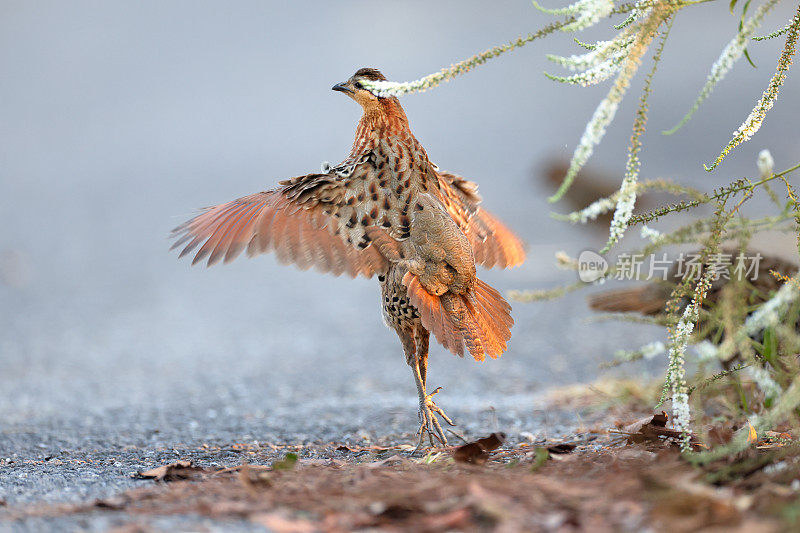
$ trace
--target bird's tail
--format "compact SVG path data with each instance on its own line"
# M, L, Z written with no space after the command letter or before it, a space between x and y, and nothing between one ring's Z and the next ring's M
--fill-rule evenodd
M593 294L588 297L588 303L590 308L596 311L611 312L635 312L644 315L653 315L663 311L670 294L670 289L652 284L638 287L610 290Z
M427 330L433 333L438 342L456 355L464 356L464 346L476 360L483 361L488 354L491 358L497 358L506 350L511 334L510 329L514 323L510 313L511 307L497 291L481 280L477 280L474 288L464 294L455 294L448 292L440 296L430 294L420 283L418 277L407 272L402 281L407 289L411 303L419 310L422 324Z

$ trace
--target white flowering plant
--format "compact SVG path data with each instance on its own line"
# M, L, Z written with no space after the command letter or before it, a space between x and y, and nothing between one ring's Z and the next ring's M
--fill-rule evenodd
M609 38L589 43L574 40L583 50L580 54L546 56L556 67L566 69L566 74L545 73L556 82L585 86L610 82L610 88L589 119L573 153L566 175L550 201L556 202L565 194L604 136L641 65L649 60L652 65L645 77L632 130L625 171L618 191L579 210L556 218L581 225L613 212L607 242L600 254L606 254L616 247L629 228L639 225L643 244L637 252L649 255L670 245L698 245L702 275L677 281L658 321L669 329L668 343L652 342L633 352L617 352L617 362L667 355L667 370L661 401L671 400L674 424L682 433L682 448L688 452L708 395L735 398L731 416L751 420L758 435L800 411L800 333L800 283L797 272L771 272L778 289L764 291L748 280L731 281L717 298L717 271L710 268L710 259L720 254L722 242L735 242L740 251L745 251L755 235L766 230L796 233L800 252L800 203L787 177L800 168L800 163L777 172L770 152L762 151L757 160L758 177L737 179L711 192L663 180L640 180L640 155L653 82L673 21L686 9L713 0L639 0L629 4L610 0L578 0L564 8L549 9L534 2L536 9L560 18L541 29L416 80L405 82L372 81L365 84L376 96L391 97L431 89L490 60L556 32L579 32L614 17L621 17ZM675 134L711 96L713 90L742 57L751 62L747 48L767 39L786 39L774 73L752 110L706 170L714 172L733 149L754 137L775 101L792 63L800 33L800 6L785 26L764 36L755 36L765 18L782 0L730 0L724 7L740 12L738 29L712 66L693 105L666 135ZM549 299L612 278L615 273L613 266L597 279L543 291L515 291L510 297L526 301ZM662 231L653 226L664 217L693 210L702 205L715 206L714 214L693 219L671 231ZM681 201L642 213L635 212L638 195L650 191L662 191L684 197ZM745 217L739 208L761 190L768 194L776 211L757 218ZM752 439L739 433L727 447L695 454L693 459L703 461L743 449ZM686 376L691 344L697 345L694 383ZM575 269L578 262L565 255L560 262ZM770 187L777 183L785 187L785 199Z

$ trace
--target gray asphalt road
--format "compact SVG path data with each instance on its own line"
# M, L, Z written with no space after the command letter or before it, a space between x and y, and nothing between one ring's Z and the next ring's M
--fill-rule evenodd
M329 87L365 64L382 68L392 79L412 79L542 25L548 20L524 2L373 3L253 2L197 4L193 2L11 2L0 5L0 246L5 284L0 283L0 497L10 503L73 500L105 495L132 484L129 472L194 451L203 443L280 442L400 438L415 428L415 389L396 337L380 323L377 282L333 278L280 266L269 256L212 269L194 268L167 251L166 233L200 206L226 201L345 157L359 110ZM510 54L434 91L403 99L416 134L440 166L480 182L486 207L497 212L531 244L529 263L513 271L481 274L499 289L541 288L572 281L573 275L553 268L553 253L562 249L574 254L602 243L604 236L554 222L535 172L544 158L568 157L605 88L581 89L559 86L543 78L545 52L578 53L568 36L558 35ZM649 328L588 323L582 293L549 304L515 305L516 324L510 350L501 360L482 363L458 359L436 348L432 356L430 383L445 387L438 399L470 435L494 430L493 406L500 426L512 435L558 433L577 423L570 413L543 413L540 395L554 385L595 379L599 363L620 347L633 348L662 333ZM677 21L656 84L643 167L646 177L664 176L707 188L753 172L757 152L769 146L780 169L794 163L800 138L786 135L790 117L798 117L798 77L791 77L757 141L736 152L718 174L706 175L699 165L714 158L766 85L780 42L762 43L750 49L759 69L740 64L680 136L657 136L687 109L737 22L722 6L698 6L699 20ZM622 110L593 162L598 167L620 174L635 105L632 98ZM239 458L225 451L196 457L200 461L229 465ZM777 28L792 10L785 8L769 19L765 29ZM695 46L698 30L709 48ZM585 38L607 36L605 28Z

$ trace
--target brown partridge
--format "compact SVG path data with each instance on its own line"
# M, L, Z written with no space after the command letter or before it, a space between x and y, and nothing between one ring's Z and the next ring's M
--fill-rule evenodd
M183 246L181 257L199 247L192 264L207 258L208 265L233 259L246 249L249 256L274 251L281 262L340 275L379 277L384 321L400 336L407 363L411 366L418 391L420 420L419 444L427 434L430 443L447 441L436 415L453 424L432 399L426 390L429 332L446 348L460 357L467 351L477 360L499 357L506 349L513 323L509 305L495 289L476 278L476 263L488 268L516 266L526 258L522 243L508 228L479 206L481 199L474 183L436 168L412 133L406 116L397 98L375 96L361 82L386 79L377 69L361 68L348 81L335 85L332 90L344 92L364 108L350 154L343 162L320 173L300 176L279 182L278 187L210 208L173 230L174 248Z

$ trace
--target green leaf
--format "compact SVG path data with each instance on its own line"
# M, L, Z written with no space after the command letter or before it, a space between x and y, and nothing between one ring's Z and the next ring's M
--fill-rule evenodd
M544 447L538 447L535 449L533 465L531 467L531 472L535 472L538 470L549 460L550 456L549 451Z
M743 53L745 57L749 63L753 68L757 68L757 67L752 60L749 54L749 52L747 48L745 48Z
M742 11L742 13L740 19L740 24L739 28L741 31L742 25L743 27L745 17L748 9L751 2L751 0L747 0L744 5Z
M283 459L275 461L272 465L272 470L292 470L297 462L298 458L296 453L287 453Z
M769 327L764 330L764 340L763 344L764 348L763 356L770 364L774 365L778 356L778 339L773 327Z

